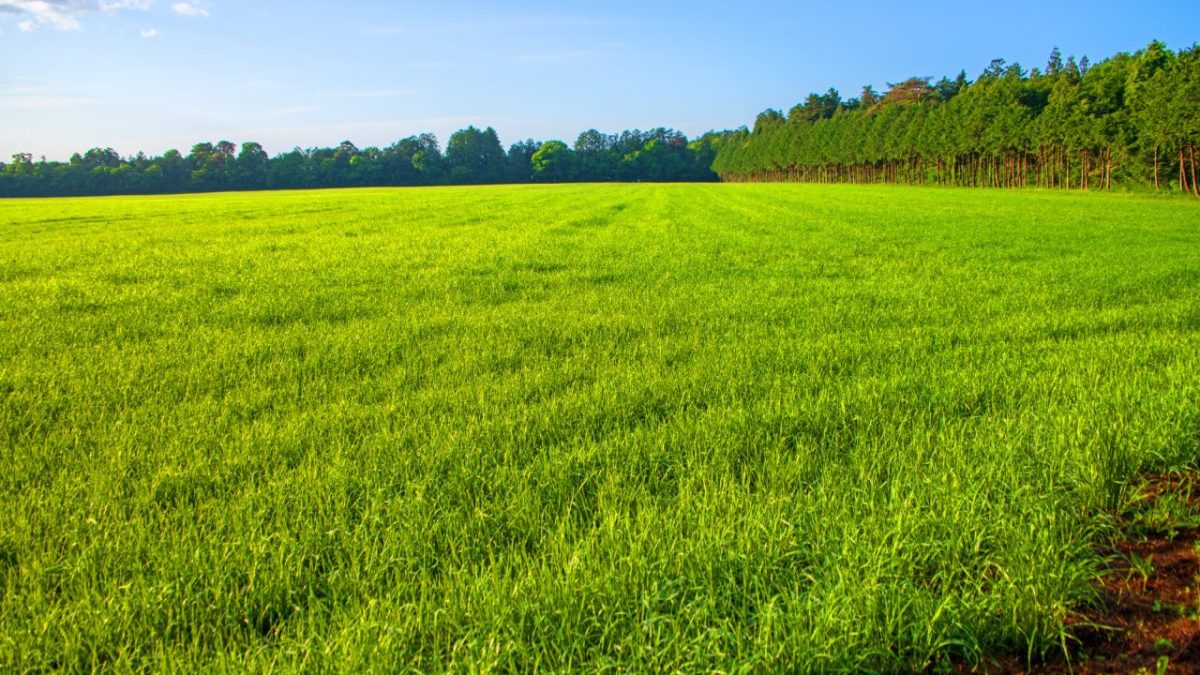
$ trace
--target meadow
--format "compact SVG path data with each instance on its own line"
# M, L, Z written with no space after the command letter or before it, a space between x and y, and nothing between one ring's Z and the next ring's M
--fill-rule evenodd
M715 184L430 188L0 201L0 671L179 670L195 671L900 670L979 664L991 653L1037 659L1075 654L1067 616L1094 603L1104 544L1118 534L1115 518L1142 472L1195 466L1200 450L1200 209L1195 202L1124 195L861 186Z

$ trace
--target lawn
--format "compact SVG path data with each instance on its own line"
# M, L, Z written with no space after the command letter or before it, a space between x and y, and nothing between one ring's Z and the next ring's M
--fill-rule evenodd
M489 670L821 670L926 668L1008 652L1038 658L1072 651L1067 615L1094 602L1101 547L1117 533L1113 518L1143 471L1195 466L1200 450L1200 205L1189 201L1119 195L811 185L575 185L258 193L0 202L0 670Z

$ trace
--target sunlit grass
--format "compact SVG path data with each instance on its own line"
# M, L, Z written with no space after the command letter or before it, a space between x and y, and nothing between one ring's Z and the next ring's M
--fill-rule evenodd
M634 185L386 190L0 202L0 669L306 670L497 669L763 670L909 669L1003 650L1036 656L1062 648L1064 613L1087 598L1100 562L1092 547L1108 535L1127 482L1143 470L1194 464L1200 444L1200 213L1195 204L1120 196L784 185Z

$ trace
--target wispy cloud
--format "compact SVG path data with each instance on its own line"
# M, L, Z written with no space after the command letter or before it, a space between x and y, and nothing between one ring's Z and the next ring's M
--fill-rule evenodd
M73 31L82 29L81 17L87 14L101 11L106 12L115 12L123 10L147 10L153 5L154 0L0 0L0 17L8 16L18 18L17 28L23 32L33 32L45 25L61 31Z
M527 15L525 16L499 17L489 20L454 23L435 23L415 24L398 27L389 27L385 26L368 28L363 32L374 35L403 35L437 33L508 32L516 32L549 29L573 29L628 28L642 26L640 22L624 18L583 15Z
M263 111L268 115L278 117L284 117L304 114L321 110L321 106L309 104L307 105L301 105L284 107Z
M0 109L23 110L35 110L68 109L90 107L102 104L100 100L92 98L56 95L45 93L22 92L21 90L12 90L8 92L0 92Z
M146 10L153 6L155 0L99 0L100 9L104 11L115 11L125 9L129 9Z
M414 90L404 89L371 89L367 90L356 90L346 91L326 92L322 95L333 97L364 98L377 98L407 96L416 93Z
M151 28L149 29L145 29L140 31L140 33L143 38L150 39L157 37L159 33L156 28Z
M601 52L593 50L566 50L562 51L532 52L512 55L509 60L514 63L527 64L538 64L553 65L567 63L576 63L593 60L601 56Z
M414 62L407 65L411 68L421 70L436 70L440 71L457 69L459 66L453 62L447 61L430 60Z
M25 110L77 108L94 106L103 103L98 99L66 94L44 85L20 85L0 88L0 109L21 109Z
M171 9L176 13L185 16L195 18L207 18L209 14L208 10L201 4L194 2L177 2L171 5Z
M503 124L510 119L502 116L480 114L467 116L443 116L400 118L381 120L368 120L333 123L302 124L288 126L274 125L267 127L244 129L231 129L223 132L227 137L251 138L279 147L288 147L298 138L318 143L336 142L341 139L353 138L364 143L387 143L409 135L429 131L444 133L472 124L479 124L480 119L486 119L495 124ZM221 136L221 132L209 135Z
M501 22L502 28L510 30L525 29L560 28L631 28L643 25L641 21L622 17L611 17L588 15L532 15L514 17Z
M30 95L43 94L50 91L49 87L42 85L23 85L19 86L11 86L0 88L0 97L5 96Z

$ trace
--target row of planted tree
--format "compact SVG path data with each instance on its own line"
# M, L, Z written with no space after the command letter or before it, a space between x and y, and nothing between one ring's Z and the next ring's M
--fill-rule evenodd
M1087 151L1081 152L1076 165L1072 166L1072 156L1061 146L1040 149L1038 153L1009 153L1001 156L972 154L944 159L928 160L922 157L857 164L826 164L815 166L792 166L786 169L724 174L722 178L728 182L890 183L951 185L955 186L1012 188L1017 187L1108 189L1112 187L1113 164L1111 150L1105 148L1096 158ZM1189 191L1196 191L1195 158L1200 151L1193 146L1187 149L1180 149L1178 186ZM1161 182L1156 175L1151 184L1161 188Z
M1072 189L1148 188L1180 190L1200 195L1196 164L1200 161L1200 50L1197 46L1174 52L1156 41L1135 54L1122 53L1095 65L1053 52L1045 69L1028 71L998 59L973 83L962 73L955 79L913 78L893 86L882 96L867 86L859 98L843 101L836 90L811 95L787 114L771 109L759 115L752 130L740 129L722 145L712 168L726 181L777 181L934 184L979 187L1034 187Z
M30 154L17 154L9 164L0 163L0 196L104 195L299 188L584 181L710 181L718 179L710 168L724 134L711 133L691 141L682 133L665 128L608 135L591 129L579 135L573 147L559 141L519 141L505 151L494 129L469 127L451 135L444 153L433 133L409 137L383 148L371 147L361 149L348 141L331 148L297 149L270 157L259 143L196 143L186 155L172 149L159 156L122 156L110 148L97 148L72 156L68 162L35 161Z

